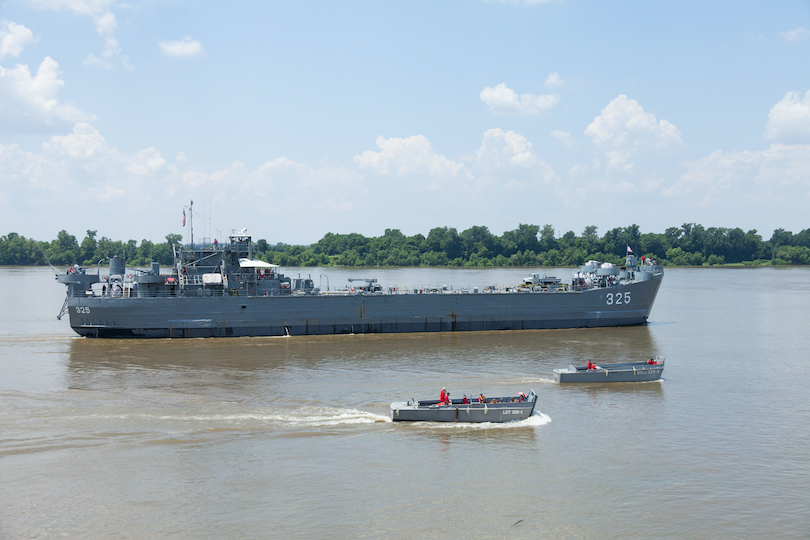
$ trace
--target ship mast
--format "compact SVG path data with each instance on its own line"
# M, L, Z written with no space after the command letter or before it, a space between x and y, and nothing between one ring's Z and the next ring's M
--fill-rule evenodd
M186 207L184 207L189 209L189 215L190 235L190 242L192 250L194 249L193 230L193 200L190 200L190 205Z

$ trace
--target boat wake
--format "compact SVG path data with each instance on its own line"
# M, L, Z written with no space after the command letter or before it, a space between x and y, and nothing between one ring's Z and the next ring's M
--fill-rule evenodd
M324 427L344 425L382 423L391 421L390 417L356 409L348 409L328 407L305 407L291 412L274 415L273 419L284 423L291 424L296 427Z
M538 377L540 378L530 377L518 379L518 383L526 385L527 384L556 384L556 381L552 378L546 378Z
M170 426L182 431L199 429L218 430L228 429L235 430L245 429L250 430L279 427L284 428L314 428L344 425L369 424L391 421L389 417L356 409L311 406L297 408L268 410L236 411L229 413L203 414L169 414L129 413L110 415L87 415L97 420L102 419L127 420L134 423L152 425L157 423L165 427Z
M501 429L509 429L531 427L539 427L549 423L553 420L549 416L539 411L535 411L527 419L508 422L409 422L403 424L422 427L423 428L428 426L432 429L474 430Z

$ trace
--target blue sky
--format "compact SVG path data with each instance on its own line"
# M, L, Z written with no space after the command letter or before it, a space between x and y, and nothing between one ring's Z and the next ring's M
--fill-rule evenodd
M595 224L600 232L634 223L653 233L687 222L759 230L766 239L778 226L796 232L810 226L810 5L807 1L679 3L559 1L325 2L243 2L232 4L188 1L14 0L0 8L0 232L51 240L61 228L81 238L88 228L115 239L160 240L169 232L186 233L180 222L183 205L195 199L195 237L242 228L271 242L312 243L328 232L379 235L388 227L425 235L431 227L485 225L497 235L522 223L551 224L561 233Z

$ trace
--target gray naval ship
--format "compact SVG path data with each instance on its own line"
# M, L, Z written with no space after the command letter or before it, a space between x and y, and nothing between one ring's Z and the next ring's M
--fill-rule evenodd
M570 282L536 274L511 287L487 287L407 289L380 286L375 279L358 280L339 291L321 291L310 278L289 278L279 272L279 267L254 259L251 237L244 231L230 235L227 243L204 248L182 248L175 250L172 271L162 274L158 263L152 263L150 270L128 269L121 258L112 256L105 274L98 263L95 274L75 265L56 279L67 286L67 295L58 319L67 314L73 330L82 336L114 338L177 338L415 332L546 329L639 325L646 323L663 277L663 268L650 262L640 265L635 257L629 254L623 267L591 262L578 268Z

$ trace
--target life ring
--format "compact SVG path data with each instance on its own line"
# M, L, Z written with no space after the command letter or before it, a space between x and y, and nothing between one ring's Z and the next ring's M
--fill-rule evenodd
M251 295L251 296L255 294L255 289L250 289L249 291L249 295Z
M485 286L484 289L485 292L487 292L491 289L490 288L489 286Z
M133 278L133 274L128 274L127 277L127 279L132 280Z
M102 279L105 281L106 281L110 278L109 277L108 275L104 275Z

